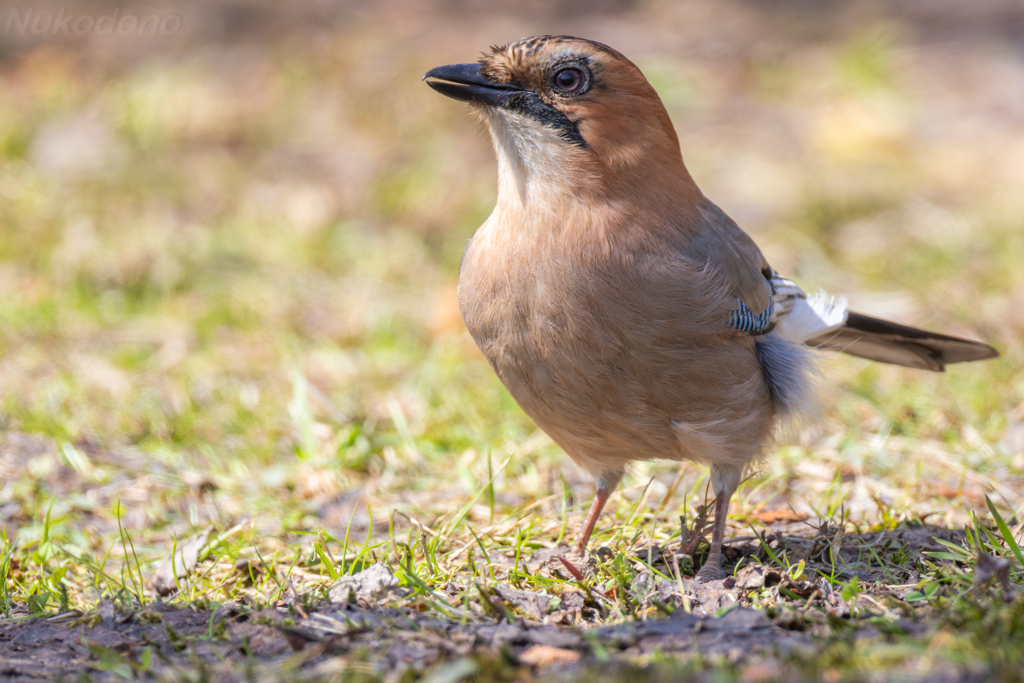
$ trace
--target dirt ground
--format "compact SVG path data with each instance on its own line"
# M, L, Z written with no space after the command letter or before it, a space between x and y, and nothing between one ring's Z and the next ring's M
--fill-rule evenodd
M183 609L161 602L134 613L117 613L108 601L94 617L77 617L70 621L35 619L10 623L0 631L0 672L9 682L73 679L86 672L94 681L119 680L127 676L158 677L203 668L216 680L250 680L254 666L260 670L260 680L313 680L353 668L386 675L407 671L422 672L445 662L472 675L490 660L507 660L555 675L599 663L623 665L631 655L692 652L696 647L706 658L722 654L735 663L750 662L769 653L814 647L811 635L763 612L737 606L721 617L681 613L670 618L595 628L548 625L526 618L473 623L427 615L413 608L380 608L343 603L328 603L304 617L283 608L249 611L230 604L215 611ZM707 596L708 604L731 600L737 590ZM910 621L899 623L906 632L920 632L928 626ZM582 592L576 609L587 609Z
M829 648L867 644L885 646L928 641L943 624L943 615L932 607L905 601L915 581L897 584L865 571L858 574L865 591L849 601L825 578L805 577L748 562L731 577L715 582L658 579L647 572L637 574L627 589L640 607L624 622L601 626L613 601L584 582L559 593L522 590L501 578L509 574L496 557L497 580L486 586L450 583L443 592L452 615L444 616L407 588L383 565L373 565L314 597L295 595L270 607L229 603L202 610L159 601L137 609L105 600L88 613L74 611L48 618L27 618L17 611L0 623L0 673L5 681L77 680L110 681L132 678L171 680L329 680L361 675L368 680L412 680L426 673L430 680L458 681L471 677L524 680L595 676L602 680L629 680L635 661L645 660L645 680L659 680L651 655L680 655L670 667L676 676L689 657L719 663L740 674L741 680L816 680L810 672L801 673L801 662L811 662ZM956 540L959 534L941 528L917 526L864 538L847 534L838 552L852 558L867 546L898 544L912 554L942 547L933 539ZM808 558L808 568L816 565L815 557L832 552L832 542L823 534L788 537L781 528L767 539L770 545ZM557 574L559 547L531 558L533 573ZM947 668L929 674L929 680L975 681L969 669ZM641 553L653 569L669 571L674 562L655 547ZM729 550L732 561L757 554L736 538ZM714 669L692 671L691 680L714 680Z

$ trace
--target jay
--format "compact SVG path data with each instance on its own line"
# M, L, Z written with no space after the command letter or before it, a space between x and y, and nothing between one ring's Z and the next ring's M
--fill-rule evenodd
M747 467L762 456L778 422L806 411L814 373L808 348L831 349L877 361L940 372L948 364L996 357L998 352L986 344L925 331L849 311L844 300L809 295L774 270L751 238L700 191L684 165L674 127L661 100L639 69L619 52L598 42L565 36L539 36L494 48L475 63L440 66L423 76L435 91L465 103L488 127L499 165L496 208L469 241L460 268L458 292L461 313L474 340L517 403L576 463L596 477L596 495L573 549L582 555L603 507L632 460L656 458L694 461L708 465L715 500L710 553L698 575L702 580L720 578L723 535L729 502Z

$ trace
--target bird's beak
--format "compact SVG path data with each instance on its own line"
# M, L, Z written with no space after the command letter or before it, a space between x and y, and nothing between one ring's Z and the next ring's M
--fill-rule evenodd
M440 93L456 100L467 102L476 102L491 106L504 106L510 96L523 91L519 88L495 83L485 78L480 72L480 64L470 63L468 64L456 64L437 67L427 72L423 78L431 88Z

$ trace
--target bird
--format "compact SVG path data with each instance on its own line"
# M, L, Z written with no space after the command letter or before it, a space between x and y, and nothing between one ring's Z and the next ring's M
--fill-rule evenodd
M845 298L808 293L773 269L751 237L700 191L684 163L676 130L658 94L635 64L608 45L578 37L543 35L491 48L475 62L434 67L422 77L436 92L465 104L489 131L498 164L497 204L466 245L459 272L458 301L467 329L500 380L528 416L583 469L594 477L597 491L571 552L582 557L606 502L633 461L659 458L707 464L714 501L710 548L696 578L707 581L721 578L723 541L730 500L746 471L763 457L779 425L813 409L816 373L813 349L829 349L880 362L939 372L948 364L994 358L999 352L985 343L930 332L850 311Z

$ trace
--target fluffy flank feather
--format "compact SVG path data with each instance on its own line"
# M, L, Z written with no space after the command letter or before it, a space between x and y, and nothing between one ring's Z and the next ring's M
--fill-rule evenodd
M790 341L773 332L756 339L755 344L776 417L782 419L790 419L812 415L816 404L813 383L811 379L814 360L807 347L800 343Z

